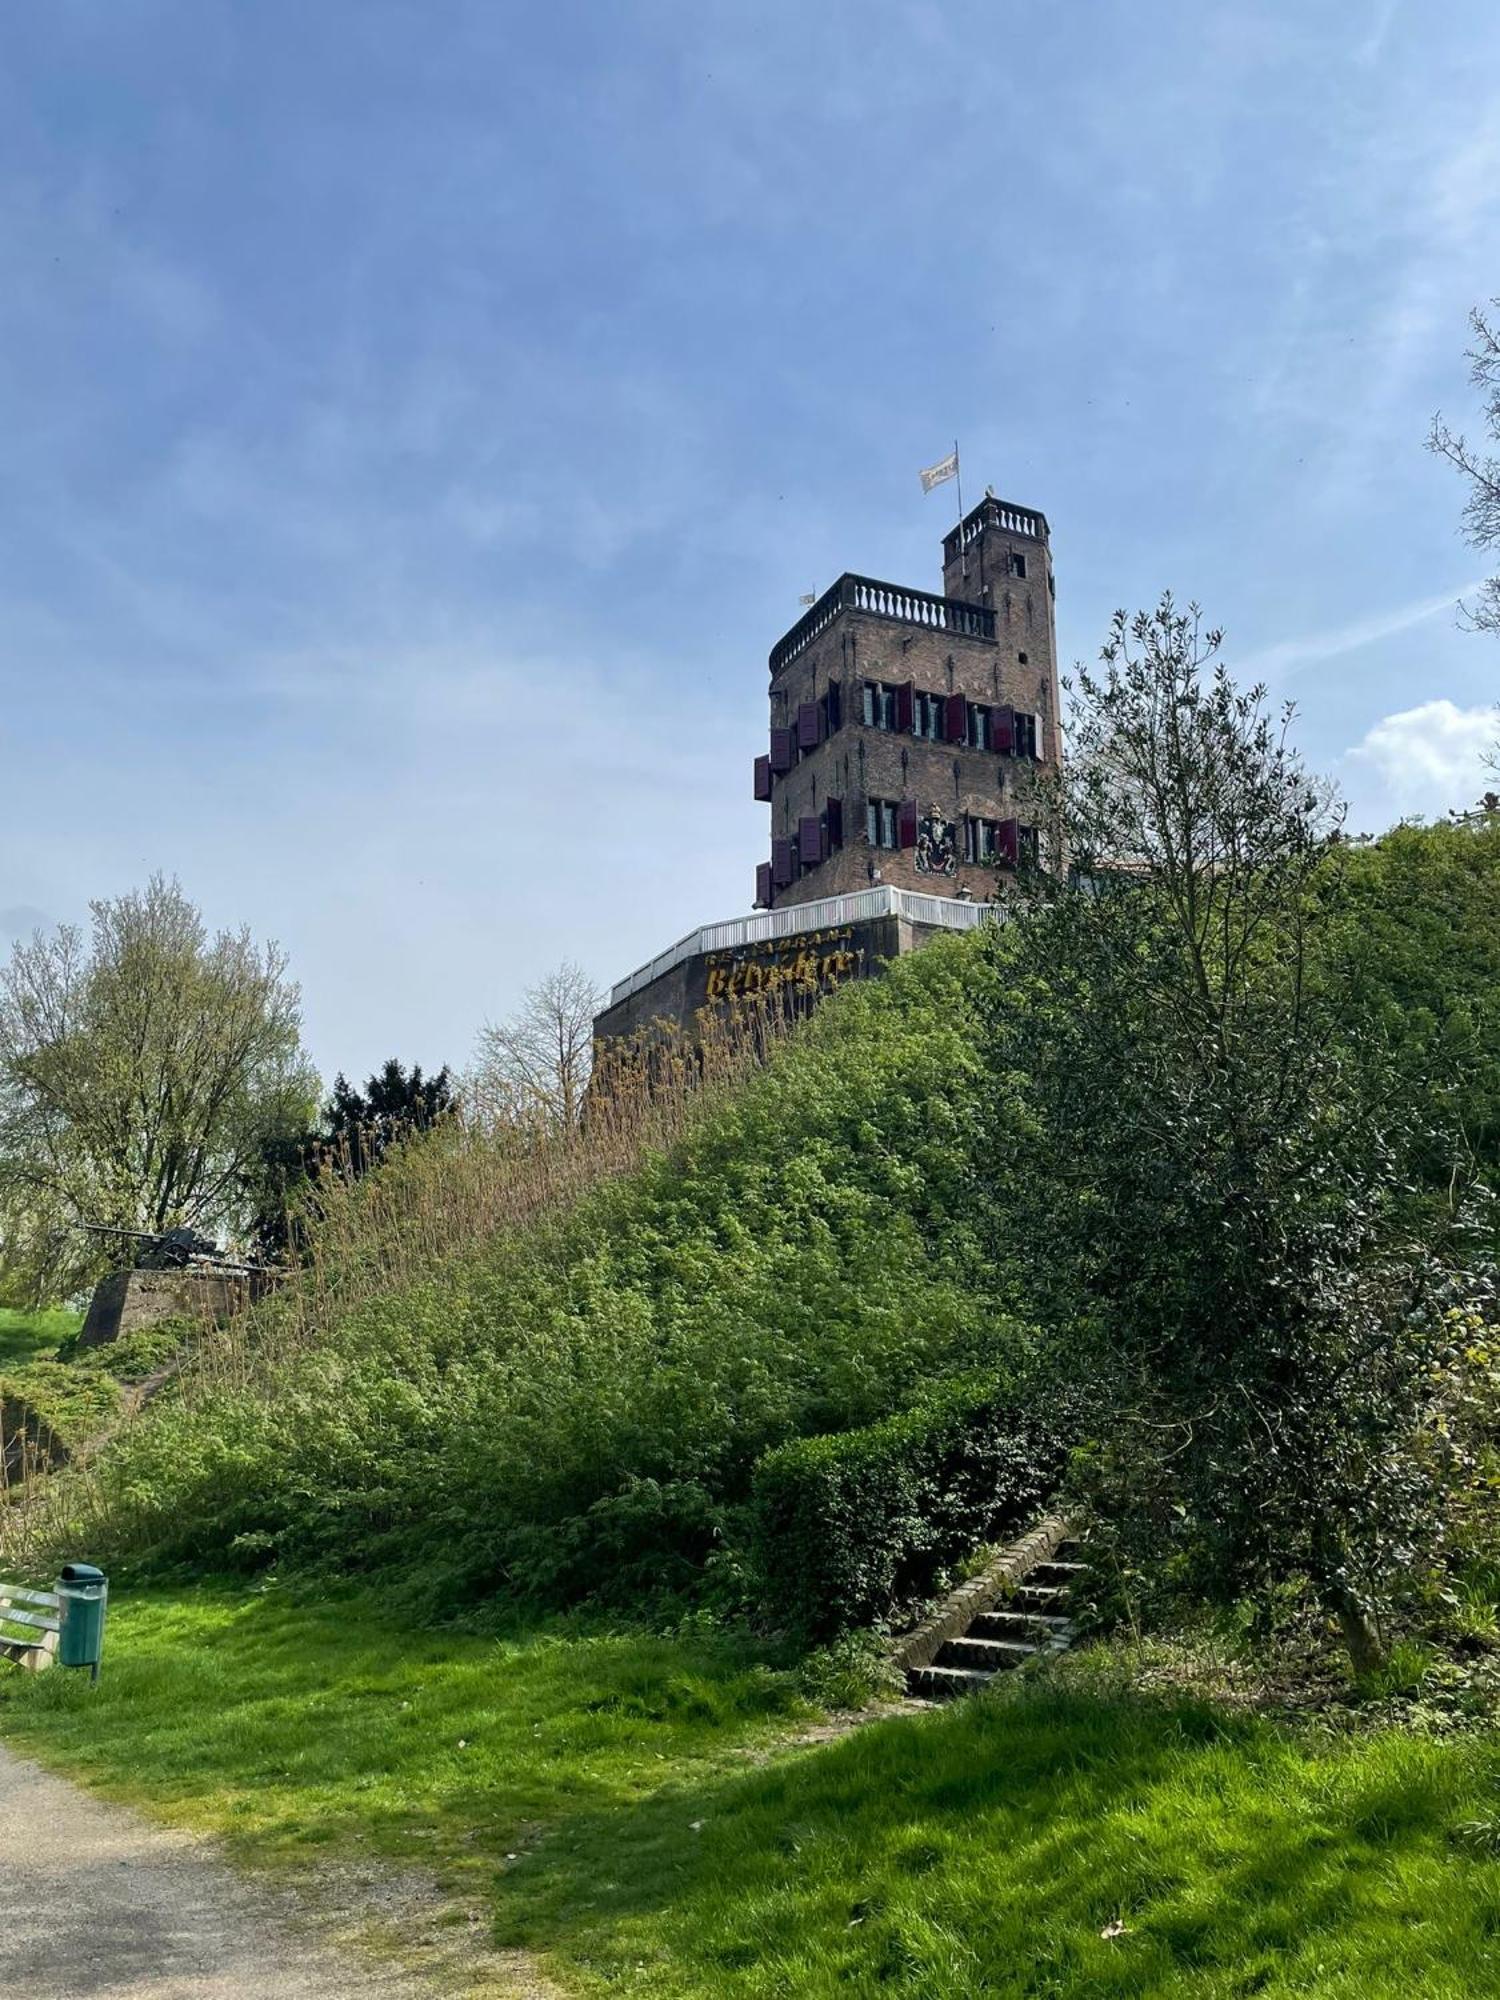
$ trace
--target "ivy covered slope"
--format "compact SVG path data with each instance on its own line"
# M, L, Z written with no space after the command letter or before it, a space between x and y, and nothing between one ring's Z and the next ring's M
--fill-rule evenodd
M983 991L999 975L971 940L944 940L825 1007L767 1068L713 1106L686 1141L548 1223L495 1242L425 1284L376 1298L270 1366L191 1370L103 1460L99 1555L250 1564L272 1559L419 1568L449 1593L513 1587L561 1598L601 1594L623 1601L710 1575L727 1517L746 1500L756 1460L784 1441L883 1419L935 1378L1000 1367L1021 1346L986 1241L982 1135L992 1128L980 1033Z

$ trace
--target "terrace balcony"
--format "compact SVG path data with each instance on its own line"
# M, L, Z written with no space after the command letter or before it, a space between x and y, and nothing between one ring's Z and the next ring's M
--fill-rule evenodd
M845 573L771 649L769 661L772 678L845 612L856 612L862 615L992 643L996 641L996 614L991 608L850 573Z
M976 542L986 529L995 528L1012 535L1047 542L1048 526L1045 515L1036 510L1009 503L988 495L944 538L944 563L950 563Z
M699 927L612 987L608 1004L612 1007L660 979L684 961L711 952L732 951L751 944L849 924L870 922L893 915L924 927L968 931L987 921L1003 921L1009 913L1004 905L949 898L882 885Z

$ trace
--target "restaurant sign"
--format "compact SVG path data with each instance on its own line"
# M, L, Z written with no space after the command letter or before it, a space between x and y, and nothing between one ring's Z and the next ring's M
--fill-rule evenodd
M765 939L706 954L690 968L688 1008L772 997L821 996L853 979L868 977L878 971L888 955L880 949L882 923L835 926L782 938Z

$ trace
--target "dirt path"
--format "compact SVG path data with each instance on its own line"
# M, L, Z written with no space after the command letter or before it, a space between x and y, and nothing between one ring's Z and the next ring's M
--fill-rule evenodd
M455 1991L452 1979L377 1965L357 1951L317 1935L289 1898L268 1884L242 1879L192 1836L151 1826L124 1809L106 1804L0 1747L0 1988L25 2000L418 2000ZM543 1991L522 1976L487 1989L522 1996Z

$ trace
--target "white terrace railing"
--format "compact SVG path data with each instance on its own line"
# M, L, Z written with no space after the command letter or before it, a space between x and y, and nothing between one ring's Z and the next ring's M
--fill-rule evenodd
M994 905L899 889L892 886L880 886L699 927L611 988L611 1006L638 992L689 958L747 944L896 915L919 924L956 930L970 930L998 912Z

